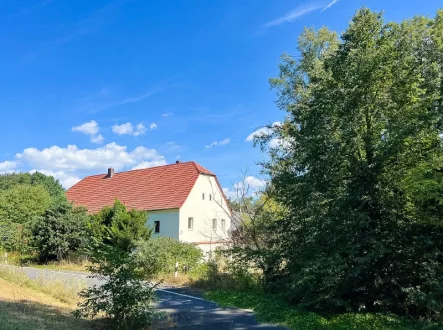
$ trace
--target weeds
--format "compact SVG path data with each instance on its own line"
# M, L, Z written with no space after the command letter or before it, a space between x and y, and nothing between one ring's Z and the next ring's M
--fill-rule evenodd
M259 321L264 322L279 324L292 329L344 329L399 330L432 330L443 329L443 326L433 323L413 321L408 319L393 315L365 313L349 313L327 316L301 310L293 306L287 304L283 296L267 294L262 292L253 290L248 292L235 290L217 290L205 292L205 297L225 307L234 307L254 310Z
M38 279L31 279L21 270L15 267L0 265L0 277L7 281L21 285L37 291L43 292L68 304L73 304L79 301L78 292L86 287L86 282L81 280L71 278L64 280L56 279L55 276L44 277L41 275L36 278Z

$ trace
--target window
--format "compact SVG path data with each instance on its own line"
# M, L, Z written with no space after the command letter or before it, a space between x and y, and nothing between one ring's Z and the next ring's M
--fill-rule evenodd
M160 233L160 221L154 221L154 233Z
M209 201L212 201L212 194L209 194Z
M212 229L215 230L217 229L217 219L213 219L212 224Z
M193 217L189 217L188 220L188 230L193 230L193 227L194 221Z
M225 219L222 219L221 222L221 229L224 230L225 230Z
M205 194L203 192L202 194L202 198L204 201L205 197Z

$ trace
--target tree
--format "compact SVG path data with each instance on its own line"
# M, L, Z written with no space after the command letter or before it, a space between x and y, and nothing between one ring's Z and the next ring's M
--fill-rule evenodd
M91 229L95 235L85 250L92 263L88 268L94 278L105 280L104 284L98 285L82 290L79 295L84 301L78 304L78 308L73 314L77 317L94 317L100 313L104 313L110 320L110 327L120 329L144 329L150 326L161 314L156 311L152 304L156 298L154 289L158 284L152 284L152 277L155 273L150 267L156 264L148 263L141 263L139 258L134 255L138 240L150 240L152 231L148 230L144 225L147 219L146 212L132 210L128 212L123 204L116 200L112 208L106 207L96 215L92 216Z
M66 201L62 201L58 203L53 203L33 226L33 244L38 252L40 260L47 260L55 256L59 260L66 259L70 251L75 251L83 247L87 240L87 230L88 216L84 208L74 207Z
M88 251L88 255L93 265L88 268L94 278L107 281L104 284L98 285L82 290L78 295L85 300L78 304L78 309L72 313L77 317L94 317L100 313L104 313L106 317L110 319L110 328L123 329L145 329L151 325L155 320L159 318L162 314L156 311L153 305L156 297L154 289L158 285L144 280L149 271L145 271L133 256L131 252L114 245L106 244L98 240L94 239Z
M44 187L47 192L49 193L52 198L57 198L64 197L64 190L58 181L54 177L45 175L39 172L35 172L31 174L29 173L16 173L0 175L0 190L8 190L12 188L17 185L25 184L35 186L39 185Z
M7 190L0 190L0 231L2 246L10 250L19 250L23 252L29 250L30 230L35 221L42 215L49 206L51 202L51 198L48 192L41 186L33 186L26 184L18 184Z
M271 85L278 90L277 105L288 114L283 124L270 126L273 134L259 138L256 142L269 151L270 162L262 164L270 177L276 200L288 209L288 216L281 222L284 265L288 273L286 284L292 301L306 307L327 310L355 310L362 308L441 318L443 310L443 267L442 178L443 50L443 11L439 11L434 20L418 17L398 23L384 23L382 14L360 9L339 41L335 33L323 28L317 32L306 28L299 40L300 60L284 54L278 78L271 79ZM268 148L267 142L273 137L279 141L277 148Z
M50 204L51 201L49 193L41 186L33 186L25 184L17 185L8 190L0 191L0 218L7 222L22 224L31 222L44 213Z
M133 209L128 212L125 206L117 199L112 207L105 207L98 213L91 216L90 225L90 230L92 235L107 244L118 246L125 250L130 250L135 247L137 241L148 239L150 236L151 232L146 226L147 218L147 212L137 210Z

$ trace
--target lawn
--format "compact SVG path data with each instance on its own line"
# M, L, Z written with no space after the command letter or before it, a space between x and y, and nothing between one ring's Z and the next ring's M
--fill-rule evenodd
M278 324L293 329L336 329L344 330L355 329L362 330L367 329L376 330L380 329L387 330L431 330L443 329L443 326L424 322L416 322L393 315L388 315L365 313L350 313L327 317L311 312L302 311L292 306L289 306L281 296L265 294L258 292L242 292L231 290L216 290L205 292L205 298L226 307L234 307L253 310L256 313L258 321L262 322Z
M75 307L75 303L69 304L42 292L37 291L22 285L10 282L0 278L0 329L5 330L53 330L72 329L74 330L95 329L93 321L75 319L70 313Z

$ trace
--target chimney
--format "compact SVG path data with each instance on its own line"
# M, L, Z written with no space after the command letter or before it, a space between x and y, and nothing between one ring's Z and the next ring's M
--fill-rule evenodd
M180 160L176 160L176 164L180 164L182 162Z
M112 178L114 174L114 169L112 168L108 168L108 173L107 177L110 178Z

